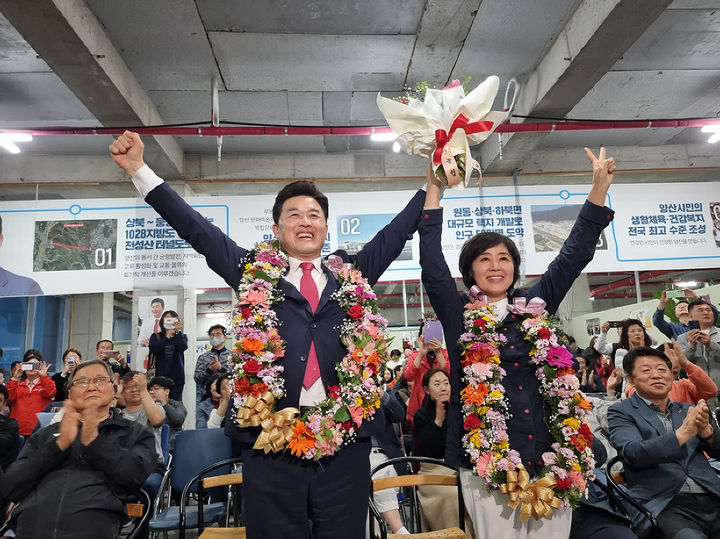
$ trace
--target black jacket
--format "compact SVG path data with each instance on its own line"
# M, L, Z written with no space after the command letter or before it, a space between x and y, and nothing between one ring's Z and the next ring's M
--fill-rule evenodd
M89 539L118 537L125 510L126 493L140 488L153 469L156 460L155 441L151 432L142 426L113 414L100 424L98 437L85 447L77 440L64 452L54 443L60 424L54 424L40 430L29 438L15 463L10 466L1 481L0 497L6 501L19 501L20 505L15 511L17 519L15 529L18 537L30 539L48 538Z
M8 467L10 463L10 458L17 445L19 436L19 428L17 420L6 416L0 415L0 472Z

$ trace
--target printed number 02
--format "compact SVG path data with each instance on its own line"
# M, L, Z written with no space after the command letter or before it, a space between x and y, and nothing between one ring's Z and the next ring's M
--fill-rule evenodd
M343 235L359 235L360 231L358 230L360 225L360 219L356 217L351 218L344 218L340 220L340 233Z
M104 249L100 248L95 250L95 265L101 267L107 265L112 265L113 263L112 259L113 253L111 248Z

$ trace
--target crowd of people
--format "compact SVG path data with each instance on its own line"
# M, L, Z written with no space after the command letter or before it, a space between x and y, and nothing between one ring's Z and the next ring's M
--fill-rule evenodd
M664 292L652 322L669 340L655 343L640 319L603 323L599 334L584 351L549 318L593 255L599 237L614 215L604 204L615 172L614 159L585 150L594 170L592 187L565 244L540 279L527 290L516 289L523 259L510 237L483 232L465 242L458 261L466 291L460 294L442 255L443 189L429 167L426 184L391 223L356 255L336 251L342 262L354 264L371 286L400 252L409 236L419 231L422 279L445 339L421 326L418 335L390 353L390 366L380 374L373 394L380 406L373 422L358 416L336 422L358 426L334 454L318 460L297 458L294 451L264 451L255 447L261 427L239 426L233 414L243 397L233 385L232 352L227 348L228 330L220 324L208 328L209 350L198 357L195 368L195 428L222 428L235 442L243 463L243 521L251 538L283 537L365 537L370 468L396 456L415 455L436 459L454 468L463 493L468 531L473 537L638 537L647 532L647 522L627 516L608 502L596 480L608 455L620 454L625 467L626 489L656 515L663 538L716 537L720 532L720 478L713 471L713 458L720 457L720 435L717 424L720 341L716 307L691 291L675 305L673 321L665 320L669 300ZM62 537L118 536L126 495L141 487L155 496L168 461L160 430L168 425L171 451L175 434L188 423L183 394L188 339L179 316L156 297L154 327L138 339L148 350L147 372L134 371L109 340L98 341L93 359L84 360L81 351L70 347L59 360L60 371L51 377L40 350L28 350L0 391L0 438L0 502L14 507L15 530L20 537L40 537L49 524ZM337 335L345 312L330 298L338 280L320 261L327 232L328 201L310 181L289 184L278 194L273 210L275 236L288 257L288 269L280 285L283 295L274 307L283 348L283 395L278 397L278 408L298 409L310 423L317 405L337 393L342 382L335 369L348 351ZM187 241L230 286L237 289L252 251L239 246L190 207L144 164L142 140L128 131L110 146L114 161L127 172L146 201ZM419 490L423 532L457 525L459 508L452 487L424 487ZM389 489L375 493L378 508L393 534L409 533L400 515L397 492ZM40 428L37 413L56 412L49 427ZM407 466L383 467L383 476L409 473ZM39 511L59 502L63 506L47 518L36 518ZM423 461L420 473L453 473ZM15 462L10 462L21 435L27 439ZM81 515L92 515L94 528L87 528ZM619 330L614 343L611 325Z

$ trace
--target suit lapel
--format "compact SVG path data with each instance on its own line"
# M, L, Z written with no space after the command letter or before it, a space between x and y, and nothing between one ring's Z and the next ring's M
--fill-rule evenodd
M284 277L277 283L282 292L285 298L291 298L296 301L301 305L303 305L306 310L312 314L310 306L306 299L302 295L299 290L288 281Z
M318 304L317 311L320 311L330 300L332 294L336 291L338 286L338 282L333 273L321 262L321 267L327 278L327 283L323 291Z
M663 435L667 433L662 422L657 415L658 414L648 406L636 392L631 398L633 406L637 409L640 416L656 431L658 435Z

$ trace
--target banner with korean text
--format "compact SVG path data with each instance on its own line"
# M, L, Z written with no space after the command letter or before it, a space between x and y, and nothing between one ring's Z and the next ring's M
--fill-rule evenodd
M141 199L88 199L20 202L0 202L3 241L0 247L0 280L6 279L3 295L16 295L11 285L19 282L17 290L24 290L22 279L34 279L48 295L158 288L207 288L228 286L205 263L204 257L196 252ZM633 270L706 268L720 267L720 182L704 183L623 184L613 186L606 204L616 212L614 220L600 238L595 257L586 272ZM442 248L449 266L457 277L457 257L464 241L481 231L495 231L513 237L523 255L523 274L541 274L558 252L587 196L588 185L536 185L447 191L443 201L444 213ZM329 231L323 251L324 256L339 248L355 253L402 209L414 192L408 191L330 193ZM217 197L194 197L185 199L199 214L245 248L259 240L273 238L271 211L274 195ZM420 275L417 233L385 274L383 280L418 279Z

